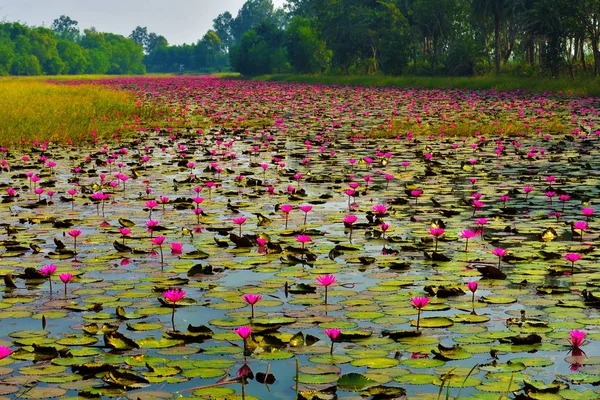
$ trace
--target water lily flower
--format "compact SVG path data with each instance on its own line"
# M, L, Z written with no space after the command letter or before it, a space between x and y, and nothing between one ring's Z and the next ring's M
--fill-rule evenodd
M259 302L262 298L263 296L260 294L255 294L249 293L251 294L245 294L242 296L242 300L248 304L251 305L251 318L254 318L254 305Z
M382 237L385 238L385 235L387 231L390 227L390 225L386 223L379 224L383 234Z
M292 210L293 208L294 207L288 204L284 204L279 207L280 211L282 211L285 215L285 229L287 229L288 225L288 220L289 214Z
M583 331L575 329L574 329L569 332L570 337L569 340L572 347L578 349L583 343L586 333Z
M170 289L163 292L163 296L166 300L172 304L172 328L175 332L175 324L174 320L176 304L184 297L186 293L185 290L178 288L174 289Z
M419 330L420 324L420 317L422 308L423 308L429 303L430 299L427 297L411 297L410 299L415 307L417 308L418 312L417 327L417 331Z
M580 239L582 242L584 233L589 227L589 225L587 222L583 221L577 221L573 223L573 230L578 231L580 231Z
M383 217L383 215L387 212L387 208L385 205L381 204L377 204L372 207L374 213L378 215L379 217Z
M465 250L465 252L468 252L468 240L471 238L476 237L479 233L475 231L469 230L463 230L460 234L461 237L466 239Z
M246 222L247 218L245 217L237 217L239 218L234 218L233 221L234 224L239 225L239 235L241 238L242 234L242 225Z
M467 287L472 293L472 303L474 303L474 296L476 291L478 287L478 282L476 281L471 281L466 283Z
M308 212L309 212L312 210L313 206L311 205L301 205L300 204L299 209L305 213L304 218L304 223L302 224L306 225L307 217Z
M325 330L326 335L330 338L331 342L330 354L332 354L335 340L338 338L341 333L341 330L337 328L329 328Z
M492 250L492 254L498 257L498 267L500 270L501 266L501 260L503 256L505 256L508 252L507 250L500 248L494 248L496 249Z
M300 235L296 236L296 238L297 241L302 244L302 249L306 248L305 247L305 244L311 242L311 237L308 235Z
M411 193L411 196L415 197L415 205L417 205L418 198L422 195L423 191L422 189L415 189L417 190L413 190L409 193Z
M162 264L164 264L164 262L163 251L162 246L166 239L166 237L164 236L158 236L155 238L151 239L151 242L154 244L159 246L160 253L161 259L161 270L162 268Z
M430 228L430 234L434 237L435 241L435 250L433 250L437 252L438 246L438 241L441 236L444 235L445 231L444 228L438 227L432 227L434 228Z
M336 278L333 274L329 274L327 275L318 276L316 279L319 284L325 287L325 305L327 305L328 297L328 286L329 286L337 282Z
M52 289L52 275L56 272L57 268L55 265L46 265L41 268L39 272L45 277L48 277L50 290L50 294L52 294L53 290Z
M576 253L567 253L564 257L567 261L571 262L571 273L575 272L574 271L574 263L580 260L582 257L580 254Z
M60 280L64 283L65 287L64 292L66 297L67 293L67 284L71 282L72 281L74 277L72 274L68 273L63 273L59 275Z
M6 358L8 356L13 352L10 348L4 346L0 346L0 359Z
M174 255L178 255L182 254L183 248L182 244L178 243L179 242L172 242L171 245L171 253Z
M77 249L77 237L81 235L82 234L82 230L77 229L73 229L69 231L68 230L67 234L72 237L73 237L74 241L74 250L76 253Z

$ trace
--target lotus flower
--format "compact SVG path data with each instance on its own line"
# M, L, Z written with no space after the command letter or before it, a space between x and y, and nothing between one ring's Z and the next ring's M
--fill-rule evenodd
M281 205L279 209L285 214L285 228L286 230L288 226L288 222L289 214L292 210L293 208L292 206L288 204Z
M177 288L175 289L171 289L166 291L162 294L165 299L171 303L172 303L172 328L174 332L175 330L175 324L174 320L176 304L178 302L185 296L186 292L182 289Z
M383 217L386 212L387 212L387 208L385 205L381 204L377 204L372 207L374 213L378 215L379 217Z
M573 223L573 230L578 231L580 231L580 239L582 242L584 233L589 227L588 223L584 221L577 221Z
M317 282L323 286L325 287L325 303L323 304L327 305L328 297L328 286L329 286L337 282L337 280L333 274L329 274L327 275L323 275L316 278Z
M304 251L306 243L307 243L311 242L311 237L308 235L299 235L295 237L297 241L302 244L302 248Z
M341 333L341 330L336 328L330 328L325 330L326 335L330 338L331 342L330 354L332 354L335 340L338 338Z
M501 261L502 257L506 255L508 252L507 250L500 248L495 248L492 252L492 254L498 257L498 267L500 270L501 266Z
M307 214L312 210L313 206L311 205L302 205L298 207L300 208L299 209L305 213L304 218L304 223L302 224L306 225L307 219Z
M417 327L417 331L419 330L420 324L420 317L422 308L426 306L430 300L428 297L412 297L410 298L414 306L417 308L418 312Z
M460 234L461 237L466 239L465 250L465 252L468 252L468 241L469 239L477 236L478 234L478 232L470 230L463 230Z
M64 292L66 297L67 293L67 284L71 282L72 281L74 276L72 274L68 273L63 273L59 275L60 280L64 283L65 287Z
M430 234L434 237L435 241L435 250L433 251L437 252L438 248L438 241L441 236L445 233L445 230L443 228L437 227L432 227L434 228L430 228Z
M0 346L0 359L6 358L8 356L12 353L12 350L9 348L4 346Z
M467 287L472 293L472 305L474 302L474 296L476 291L478 287L478 282L476 281L470 281L472 282L467 282Z
M248 351L247 344L247 339L252 333L252 329L248 326L239 326L235 331L235 333L243 339L244 345L244 355L247 355Z
M349 240L352 241L353 225L357 220L357 216L355 215L348 215L346 216L345 216L343 221L345 225L345 226L349 228Z
M77 229L73 229L69 231L68 230L67 234L72 237L73 237L74 241L74 250L76 253L77 249L77 237L81 235L82 234L82 230Z
M580 260L582 257L580 254L576 253L569 253L564 256L564 257L567 261L571 262L571 273L575 272L574 271L574 263Z
M254 305L259 302L262 298L263 296L260 294L245 294L242 296L242 300L248 304L251 305L251 318L254 318Z
M162 266L164 263L164 259L162 246L166 239L166 237L164 236L158 236L155 238L151 239L151 242L154 244L159 246L159 248L161 259L161 269L162 271Z
M580 330L575 329L570 331L570 338L569 340L572 347L572 348L577 349L582 345L586 334L585 332Z
M43 276L48 277L50 290L50 294L52 294L53 290L52 289L52 276L58 268L54 265L44 265L40 270L40 272Z
M242 225L246 222L247 218L245 217L237 217L239 218L234 218L233 221L234 224L239 225L239 235L241 238L242 234Z

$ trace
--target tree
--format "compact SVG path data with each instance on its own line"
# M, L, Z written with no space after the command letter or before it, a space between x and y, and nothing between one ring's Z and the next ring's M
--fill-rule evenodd
M16 56L11 66L11 70L10 71L11 75L26 76L31 76L42 75L42 70L41 65L39 61L35 55L20 54Z
M80 32L78 26L78 22L65 15L61 15L59 18L54 20L52 24L50 29L56 33L58 38L77 42L80 38Z
M167 46L168 46L168 42L166 38L163 36L152 32L148 34L147 40L145 45L145 49L148 54L153 52L156 49L160 47Z
M233 68L237 71L244 75L254 75L270 73L276 71L280 71L286 68L286 54L283 46L284 32L278 28L271 22L265 20L243 35L238 46L233 46L230 52L230 61Z
M57 49L61 59L64 61L65 65L64 73L69 74L83 74L88 67L89 61L83 48L73 41L59 39L57 42Z
M473 0L472 2L473 12L477 15L484 18L490 16L493 18L494 34L494 61L496 74L500 74L501 46L500 38L501 32L501 25L506 15L506 0Z
M137 26L132 32L129 36L130 39L133 39L134 42L140 46L145 47L147 46L149 33L148 35L148 32L147 27L145 27Z
M217 18L213 19L213 28L215 32L220 39L223 46L225 50L229 49L233 42L232 29L232 24L233 18L230 12L227 11L217 16Z
M308 18L298 16L292 19L285 32L286 47L290 62L295 71L302 73L314 73L323 72L327 67L331 59L331 51L327 49L324 41L320 37Z
M271 16L274 8L272 0L247 0L239 11L236 17L230 23L231 28L232 44L237 44L240 42L242 35L253 27Z

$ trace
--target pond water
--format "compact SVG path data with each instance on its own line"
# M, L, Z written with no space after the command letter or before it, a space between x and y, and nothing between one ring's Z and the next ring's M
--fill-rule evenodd
M1 153L9 166L0 176L3 193L0 273L7 277L0 307L0 343L14 352L0 361L0 398L220 398L275 399L434 398L489 399L500 398L599 399L600 306L596 217L581 212L597 203L598 140L594 134L594 100L489 92L465 93L465 110L444 111L461 97L452 92L251 83L187 78L123 80L102 82L189 108L184 126L169 116L161 127L140 129L135 137L102 141L76 148L53 144L30 144ZM473 108L480 118L530 120L536 114L540 124L515 137L466 133L465 137L395 135L388 139L367 137L371 130L417 112L419 107L435 122L473 118L462 113ZM588 125L576 133L545 130L542 123L550 112ZM187 292L175 309L173 332L171 303L164 301L163 292L176 287ZM57 266L51 294L48 279L35 273L49 263ZM242 294L262 294L253 319ZM572 330L585 331L585 341L574 349L569 342ZM315 278L332 274L338 281L326 290ZM247 324L254 331L245 343L234 331ZM420 315L410 297L429 297ZM325 329L341 329L332 349ZM65 289L58 276L64 272L75 276ZM431 228L444 228L435 249ZM110 194L104 205L92 198L93 193ZM303 233L311 237L304 250L296 238ZM241 239L234 219L244 216ZM267 371L276 381L266 384L259 382ZM284 204L292 205L287 222L281 209ZM75 250L71 229L81 229ZM147 230L149 219L158 221L159 229ZM167 237L161 248L151 240L159 236ZM313 205L305 219L299 205ZM173 242L181 244L182 254L170 251ZM466 283L479 283L473 297ZM357 216L356 222L344 224L347 215ZM58 163L51 171L46 165L49 159ZM243 383L239 373L253 371ZM164 204L146 203L167 196ZM582 256L571 264L565 255ZM493 250L508 250L500 259ZM346 195L355 182L355 195ZM27 172L41 179L33 183ZM269 244L259 247L259 236ZM132 231L123 237L122 226Z

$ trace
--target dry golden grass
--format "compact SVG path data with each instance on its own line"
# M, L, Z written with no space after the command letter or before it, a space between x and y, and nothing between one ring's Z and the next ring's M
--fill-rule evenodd
M106 87L90 85L80 85L76 86L51 84L40 78L5 78L0 80L0 146L14 146L24 141L49 141L57 143L68 143L79 144L89 139L93 133L100 139L110 136L118 132L121 136L135 130L123 126L132 124L135 115L143 118L151 118L156 110L138 104L132 94L113 90Z

